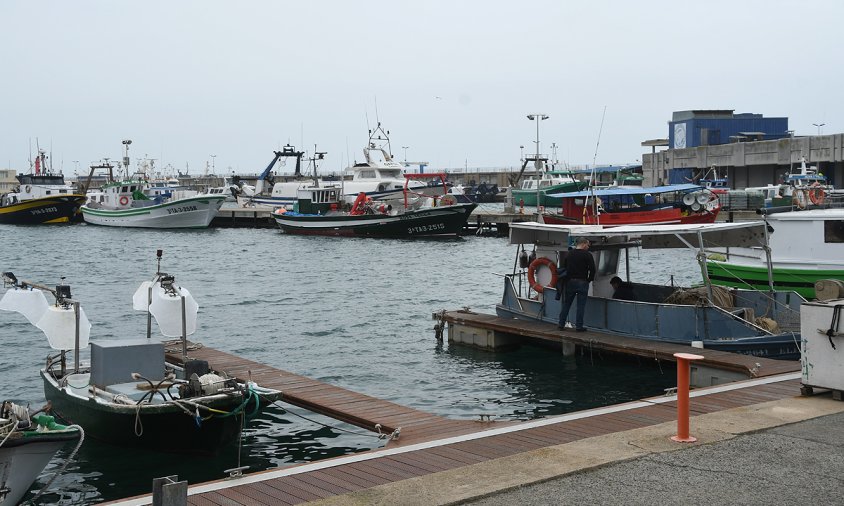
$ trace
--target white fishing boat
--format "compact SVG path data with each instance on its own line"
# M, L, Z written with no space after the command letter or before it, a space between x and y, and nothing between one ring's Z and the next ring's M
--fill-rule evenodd
M5 400L0 406L0 505L18 505L33 483L60 449L73 440L78 442L76 447L58 472L54 474L49 483L34 497L29 499L30 502L47 490L53 480L73 457L81 444L83 431L79 426L73 425L67 426L56 423L53 417L42 412L44 408L34 413L30 413L27 407Z
M170 197L160 196L151 198L144 193L149 183L142 179L130 179L105 184L101 188L102 194L101 201L85 203L81 208L85 222L96 225L123 227L150 228L205 228L210 224L227 198L223 195L198 194L188 197L179 197L177 193Z
M354 203L360 193L364 193L367 197L377 201L403 201L405 196L406 180L404 176L404 166L393 159L389 137L389 131L384 130L379 121L375 129L370 130L367 146L363 149L364 161L355 163L352 167L346 169L345 174L351 173L351 179L344 178L343 185L343 192L344 200L350 204ZM443 193L443 189L435 184L430 186L419 180L410 180L407 189L418 195L435 196Z

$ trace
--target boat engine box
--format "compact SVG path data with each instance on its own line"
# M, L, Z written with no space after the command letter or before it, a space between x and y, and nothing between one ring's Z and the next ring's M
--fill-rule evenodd
M835 300L806 302L801 305L800 317L801 325L801 355L802 383L806 386L831 389L839 392L844 391L844 323L840 320L844 319L844 298Z
M165 372L165 355L163 343L152 341L148 339L132 339L128 340L107 340L95 342L91 342L91 384L102 389L109 385L132 382L137 382L132 377L132 373L138 373L142 376L154 382L163 379Z

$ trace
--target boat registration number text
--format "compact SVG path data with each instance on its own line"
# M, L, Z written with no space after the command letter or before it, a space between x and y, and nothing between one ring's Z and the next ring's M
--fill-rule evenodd
M435 223L437 224L424 225L420 226L408 227L408 233L411 234L429 232L434 231L441 230L445 229L445 223Z
M193 205L188 205L190 206L185 206L168 208L168 214L174 214L193 211L197 211L197 207Z
M45 207L47 208L34 209L30 211L34 215L38 215L52 213L56 213L58 212L58 208L54 207Z

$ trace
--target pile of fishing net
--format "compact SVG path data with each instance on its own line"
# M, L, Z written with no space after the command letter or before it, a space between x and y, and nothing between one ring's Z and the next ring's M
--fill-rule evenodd
M675 291L665 299L664 303L684 305L708 305L708 289L705 287L696 287L694 288L682 288ZM721 308L729 310L734 308L734 299L732 294L728 288L720 286L712 285L712 303Z

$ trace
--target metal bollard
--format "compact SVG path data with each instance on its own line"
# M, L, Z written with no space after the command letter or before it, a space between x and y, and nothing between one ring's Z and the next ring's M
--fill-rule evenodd
M689 396L690 374L690 362L694 360L701 360L705 358L704 356L688 353L676 353L673 355L677 360L677 434L671 437L672 440L678 442L694 442L698 439L689 435Z

